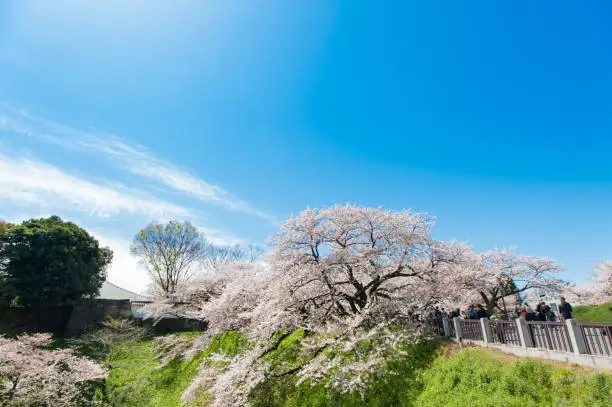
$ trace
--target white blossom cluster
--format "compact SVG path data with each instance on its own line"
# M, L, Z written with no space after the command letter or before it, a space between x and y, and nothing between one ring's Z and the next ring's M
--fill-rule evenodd
M612 301L612 260L608 260L596 265L592 275L582 284L573 286L566 291L566 296L570 302L578 302L587 305L596 305Z
M315 340L310 343L310 349L320 349L323 345L334 352L321 352L298 372L298 384L308 382L312 385L322 383L335 390L344 393L356 391L362 392L366 390L369 382L375 378L377 374L386 373L385 368L387 363L394 358L399 358L407 355L406 346L417 342L423 338L422 334L417 330L390 329L389 325L383 323L366 330L358 329L353 332L340 335L335 339L322 344Z
M164 365L173 360L178 358L188 360L190 359L190 355L189 351L193 349L194 345L192 339L188 337L179 335L169 335L167 336L161 336L153 338L153 346L158 360Z
M63 407L80 406L87 401L83 392L83 386L86 382L104 378L107 373L106 369L89 359L75 355L70 349L48 349L52 342L50 334L23 335L15 339L0 337L0 401L2 405L11 406L42 405L50 407Z
M311 333L312 344L303 351L310 356L295 372L301 382L322 383L344 392L363 391L371 378L382 372L390 358L401 356L403 344L417 342L424 334L417 323L436 305L454 305L483 300L490 309L496 308L504 297L542 286L552 287L561 283L553 275L562 268L549 258L516 255L512 250L502 249L478 254L463 242L435 240L431 235L433 220L429 215L408 210L394 211L348 205L306 210L287 221L270 241L272 249L265 264L232 263L219 267L217 272L194 280L183 296L190 299L187 312L190 317L208 321L211 334L237 329L247 335L253 346L230 361L204 363L199 376L184 395L187 401L204 388L219 406L248 404L248 393L271 373L271 367L264 356L277 345L279 332L292 332L300 328ZM174 305L167 303L150 308L163 312ZM363 343L376 340L377 346L363 349ZM395 331L391 326L402 327Z

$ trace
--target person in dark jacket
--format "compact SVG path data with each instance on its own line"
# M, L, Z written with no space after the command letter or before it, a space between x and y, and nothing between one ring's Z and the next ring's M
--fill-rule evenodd
M559 312L563 318L564 320L571 319L572 317L572 313L573 309L570 303L566 302L564 297L561 297L560 299Z
M546 321L550 322L554 322L556 321L556 317L550 306L546 305L545 308L545 313Z
M548 306L543 301L538 304L538 305L536 309L536 320L543 322L546 321L546 311Z
M478 319L489 317L488 313L487 312L482 305L483 304L478 304L477 307L476 315Z
M466 312L467 319L477 319L477 315L473 305L471 305L468 307L467 314Z

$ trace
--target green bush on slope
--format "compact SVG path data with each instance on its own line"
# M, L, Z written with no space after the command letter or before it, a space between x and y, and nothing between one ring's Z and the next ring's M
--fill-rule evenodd
M542 362L530 359L505 364L495 359L485 350L466 349L458 352L455 356L437 359L425 376L425 388L417 399L416 406L429 407L441 406L472 407L509 407L584 406L600 407L611 406L612 376L601 373L590 376L577 375L567 368L558 368Z

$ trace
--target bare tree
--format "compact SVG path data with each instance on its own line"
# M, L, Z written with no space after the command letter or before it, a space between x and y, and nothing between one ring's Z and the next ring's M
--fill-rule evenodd
M210 272L216 271L222 266L230 263L239 262L243 262L254 263L261 255L263 251L260 247L250 244L246 247L242 247L238 245L216 245L207 241L203 248L201 259L203 269Z
M139 258L141 263L151 275L155 288L162 292L165 296L174 296L179 285L188 281L191 276L194 265L202 258L204 249L210 246L204 237L190 222L181 222L171 221L165 224L158 224L152 223L143 228L135 237L131 249L131 253Z

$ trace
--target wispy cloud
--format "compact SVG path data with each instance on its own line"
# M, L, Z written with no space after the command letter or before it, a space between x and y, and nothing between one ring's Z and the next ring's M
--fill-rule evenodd
M0 104L0 131L12 132L33 137L70 148L96 152L119 162L121 167L133 174L143 177L204 202L215 204L230 210L244 213L259 217L275 225L279 225L279 219L273 215L258 209L235 197L227 191L185 171L170 163L157 157L144 146L132 144L114 135L106 133L85 131L68 127L36 117L24 111L16 109L6 104Z
M40 208L60 208L76 210L101 217L109 217L124 214L137 214L151 219L165 219L173 217L196 217L193 212L181 206L159 199L144 192L128 188L117 184L113 186L99 184L63 171L53 166L37 160L22 157L12 158L0 155L0 199L11 201L21 205L27 204L36 206Z

